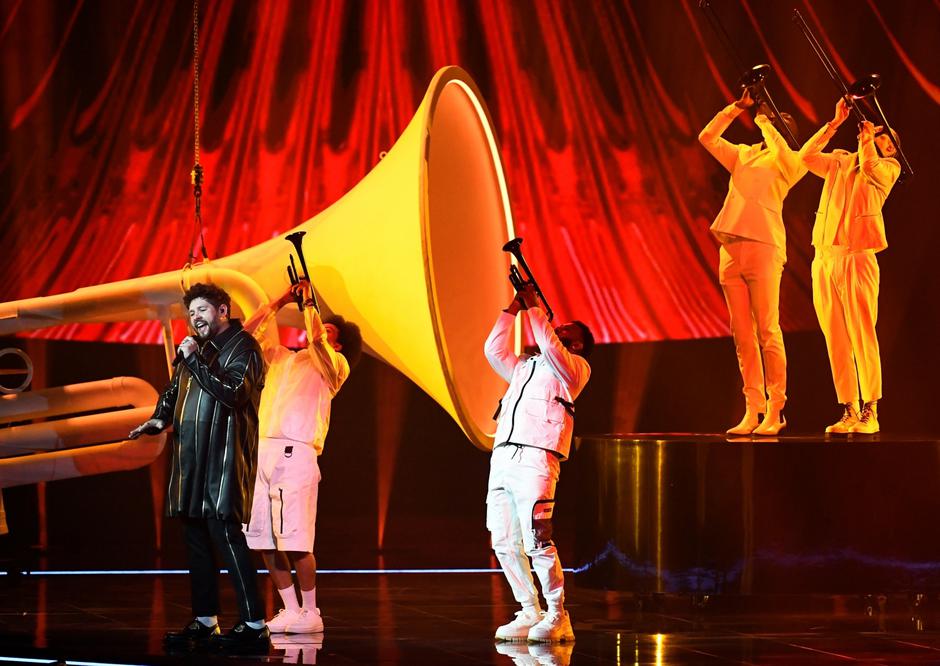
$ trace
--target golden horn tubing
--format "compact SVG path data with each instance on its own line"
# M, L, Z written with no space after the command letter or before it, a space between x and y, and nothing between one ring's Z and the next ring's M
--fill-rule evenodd
M5 396L0 400L0 425L42 417L67 416L59 419L0 428L0 488L107 472L132 469L152 463L164 448L166 434L147 436L132 441L125 439L130 430L150 416L157 398L157 392L143 379L128 376ZM67 415L124 407L131 408L73 417Z

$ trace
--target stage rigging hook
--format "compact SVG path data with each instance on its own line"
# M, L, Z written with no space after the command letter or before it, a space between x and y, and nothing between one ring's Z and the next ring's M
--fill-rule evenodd
M198 239L203 260L208 261L209 259L204 237L204 232L201 211L202 186L204 181L204 171L200 161L200 90L199 23L199 0L193 0L193 60L194 122L194 165L191 172L191 180L193 187L195 228L193 241L189 244L189 251L188 260L184 270L192 266L195 259L193 249Z

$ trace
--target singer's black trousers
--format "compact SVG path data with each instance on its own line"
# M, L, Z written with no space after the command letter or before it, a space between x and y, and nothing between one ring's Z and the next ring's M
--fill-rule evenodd
M219 569L216 551L220 554L228 570L238 601L241 621L256 621L264 619L264 613L259 598L256 578L257 572L239 522L228 520L182 517L188 554L190 573L192 608L194 616L211 616L220 614L219 592L217 580Z

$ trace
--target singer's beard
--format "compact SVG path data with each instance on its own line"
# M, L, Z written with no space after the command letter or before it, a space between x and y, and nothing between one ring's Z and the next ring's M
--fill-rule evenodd
M207 341L213 337L217 329L217 325L213 325L212 323L206 323L206 326L194 327L195 336L199 341L203 342Z

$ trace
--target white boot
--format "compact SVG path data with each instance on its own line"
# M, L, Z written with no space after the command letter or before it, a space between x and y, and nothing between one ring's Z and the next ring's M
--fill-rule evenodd
M840 420L825 428L826 434L847 434L851 429L859 420L859 412L856 410L855 403L844 403L844 412Z
M773 409L768 409L764 419L752 432L753 435L768 436L776 435L785 428L787 424L781 410Z
M877 408L877 401L874 401L865 403L859 415L858 422L851 426L849 432L856 434L874 434L880 432L880 425L878 421Z
M758 412L754 409L748 406L744 416L739 424L727 430L726 433L730 435L746 435L751 434L753 430L757 427L759 423Z
M516 613L515 619L508 623L499 627L495 633L495 639L505 641L513 641L526 640L532 627L540 623L545 615L536 607L526 607Z

